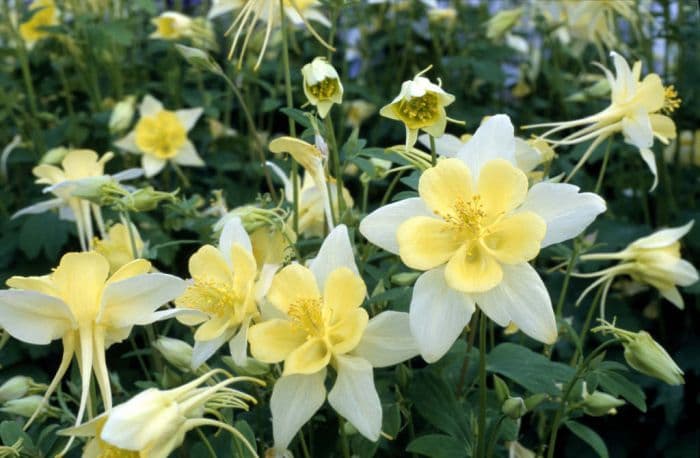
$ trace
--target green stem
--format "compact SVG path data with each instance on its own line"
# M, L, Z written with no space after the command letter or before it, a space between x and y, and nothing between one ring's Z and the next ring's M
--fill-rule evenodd
M340 158L340 152L338 148L332 119L330 113L328 113L324 121L325 122L326 134L328 137L330 145L329 144L335 176L337 196L336 196L338 212L337 222L341 223L346 209L343 194L343 183L342 170Z
M429 135L431 152L431 163L434 167L437 163L437 155L435 142L435 138L431 135Z
M594 193L598 194L602 186L604 175L605 175L610 153L612 141L612 136L608 137L608 141L600 171L596 184Z
M217 457L217 455L211 444L204 434L200 429L197 429L197 432L200 438L204 444L209 453L210 457L215 458Z
M183 172L180 166L176 163L171 161L170 163L172 167L182 184L183 188L188 189L191 185L191 183L187 177Z
M461 396L465 383L469 365L471 352L474 343L476 332L476 322L479 316L479 311L478 313L473 314L471 320L468 332L466 336L467 342L467 347L465 356L463 360L462 366L460 370L460 376L456 391L457 396Z
M311 458L302 429L301 431L300 429L299 434L300 442L302 451L304 458Z
M485 441L487 393L486 382L486 338L487 330L486 325L488 318L483 312L480 314L479 331L479 350L480 354L479 363L479 405L478 430L477 457L482 458L486 458Z
M351 454L350 453L350 449L348 440L347 435L345 431L345 420L341 417L339 417L339 424L341 436L341 444L343 456L345 458L350 458Z
M577 260L578 256L579 249L578 245L577 240L574 240L574 245L572 253L565 275L560 294L555 311L556 311L556 317L561 318L563 310L563 306L567 293L572 272Z
M136 240L136 236L134 232L134 227L130 215L129 211L123 211L122 214L126 222L128 237L129 235L129 240L132 253L133 259L138 259L140 256L139 250L137 249Z
M486 455L488 457L494 456L494 451L496 443L498 438L498 434L502 423L506 417L502 414L498 419L496 423L493 427L489 436L488 445Z
M285 80L285 89L287 108L293 108L293 103L289 57L288 27L286 15L284 13L284 0L280 0L280 11L282 30L283 54L283 64ZM291 170L291 178L293 190L293 230L298 236L299 222L299 169L297 163L293 160ZM288 117L290 135L296 138L296 129L294 121L291 117Z
M590 306L588 311L581 331L579 335L579 345L576 350L571 360L570 365L574 365L583 351L588 332L590 328L591 322L596 309L597 309L601 299L602 293L605 287L605 282L598 289Z

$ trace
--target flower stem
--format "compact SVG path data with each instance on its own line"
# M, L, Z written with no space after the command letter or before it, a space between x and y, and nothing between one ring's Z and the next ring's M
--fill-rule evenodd
M340 153L337 144L333 122L329 112L324 120L326 133L329 140L333 166L337 190L337 194L336 198L337 202L338 215L337 222L340 223L345 212L345 203L343 193L343 185L342 170L340 158Z
M431 135L429 135L431 152L431 163L434 167L437 163L437 154L436 149L435 138Z
M487 400L486 377L486 336L487 332L486 328L487 318L486 314L482 312L480 315L479 328L479 350L480 354L479 363L479 405L478 428L478 435L477 452L476 456L480 458L486 457L486 434L486 408Z
M347 435L345 431L345 420L341 417L339 417L339 423L341 438L341 443L343 458L350 458L350 450Z
M597 194L599 193L602 186L604 176L605 176L607 166L610 154L611 147L612 141L612 137L609 137L600 171L596 184L594 192Z
M293 104L289 58L288 27L286 15L284 12L285 7L284 0L280 0L280 12L282 29L283 55L283 62L285 81L285 88L287 108L293 108ZM299 222L299 173L298 164L292 160L291 173L291 177L293 192L293 230L298 236ZM292 137L296 137L296 129L294 121L291 117L288 117L289 125L289 132Z
M556 317L561 318L564 303L568 289L570 280L574 265L575 265L578 257L579 251L577 240L574 240L574 245L571 257L567 268L559 298L557 304L556 309Z
M502 423L505 419L505 415L501 415L498 419L496 423L493 427L489 436L487 452L486 453L486 457L490 457L494 456L494 450L498 437L499 430Z

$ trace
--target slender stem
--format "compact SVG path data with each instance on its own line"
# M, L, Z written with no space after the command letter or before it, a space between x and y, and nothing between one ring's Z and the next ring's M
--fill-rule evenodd
M585 342L595 310L596 310L600 301L604 287L602 284L598 289L590 306L588 311L581 331L579 335L579 345L576 350L569 364L573 366L580 356L583 351Z
M299 434L300 441L302 452L305 458L311 458L302 429L301 431L300 429Z
M431 163L434 167L437 163L437 153L436 149L435 138L431 135L429 135L431 152Z
M486 377L486 339L487 329L486 324L488 320L485 313L481 313L479 325L479 350L480 354L479 363L479 403L478 432L477 457L482 458L486 457L485 443L486 437L486 408L487 400Z
M336 183L336 188L337 194L336 198L337 202L338 215L337 222L340 223L345 212L345 203L343 193L343 184L342 169L340 161L340 152L338 148L332 119L330 113L328 113L324 121L325 122L326 134L329 140L333 166Z
M498 434L502 423L505 419L505 415L501 415L498 419L496 423L493 427L489 436L488 445L486 455L486 457L490 457L494 456L494 449L498 438Z
M341 444L343 456L345 458L350 458L350 449L348 440L347 435L345 431L345 420L341 417L339 417L340 422L339 422L341 437Z
M134 229L130 214L128 211L124 211L122 214L126 222L128 237L129 235L129 240L132 253L133 259L138 259L140 256L140 254L136 244L136 236L134 232Z
M579 250L577 241L575 239L571 258L568 265L559 298L557 304L556 309L556 317L561 318L562 313L563 309L563 305L566 297L572 272L577 260Z
M462 394L465 381L468 370L470 359L471 351L473 347L474 342L476 333L476 322L478 319L480 312L477 311L477 313L473 314L469 326L468 332L466 336L467 342L467 347L465 356L462 365L460 372L460 376L456 391L458 397Z
M217 455L211 444L207 438L204 434L200 429L197 429L197 432L200 438L204 444L209 453L210 457L216 458L218 456Z
M188 188L192 185L191 184L189 180L180 167L177 163L171 161L170 164L171 162L172 167L179 179L181 181L184 188Z
M594 193L598 194L602 186L604 176L605 176L607 166L610 154L612 141L612 137L609 137L603 160L598 178L596 184Z

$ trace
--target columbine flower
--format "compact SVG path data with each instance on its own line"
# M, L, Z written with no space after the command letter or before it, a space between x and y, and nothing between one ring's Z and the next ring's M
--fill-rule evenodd
M106 153L101 158L92 150L79 149L68 152L61 162L61 167L47 164L38 165L32 171L37 178L36 183L48 185L42 192L55 194L56 198L35 204L20 210L13 215L14 218L27 214L41 213L50 209L59 208L59 215L64 219L75 220L81 246L83 250L91 249L94 235L92 217L93 215L100 231L104 235L101 212L98 206L78 197L74 194L112 182L136 178L142 175L141 169L129 169L111 176L104 174L104 165L113 158L113 153Z
M211 9L219 14L226 11L241 7L234 21L228 30L227 34L235 30L233 42L229 54L229 60L233 57L237 50L239 41L242 35L245 36L240 51L238 66L241 67L251 35L258 20L266 22L264 38L254 69L257 70L265 53L272 30L280 25L282 13L286 15L288 20L297 26L302 25L312 34L317 41L330 50L336 50L322 38L310 24L309 19L330 28L330 21L316 8L321 3L316 0L283 0L282 8L279 0L252 0L245 2L233 0L220 0L218 5L213 5ZM208 14L212 18L212 11Z
M178 318L186 324L201 324L194 335L195 343L191 364L193 369L197 368L214 354L224 343L229 342L231 354L237 364L241 366L245 364L247 359L247 332L252 320L258 317L257 300L264 295L264 289L269 282L261 276L261 282L256 282L258 275L258 267L252 253L252 248L249 236L238 218L231 218L223 228L218 246L205 245L192 255L189 261L189 271L192 277L192 281L183 294L176 301L177 306L195 309L206 315L205 319Z
M345 121L347 125L357 130L365 120L375 113L377 107L375 105L363 100L355 100L346 104L347 106L347 111L345 115L346 120Z
M150 35L150 38L169 40L175 40L189 35L193 20L184 14L172 11L165 11L150 21L158 28Z
M634 280L640 283L649 285L657 289L661 295L679 308L684 309L684 301L676 286L689 286L698 281L698 272L692 264L681 258L679 240L691 230L694 220L680 227L660 230L646 237L640 238L629 245L622 251L614 253L599 253L587 254L580 257L581 261L594 260L619 260L619 263L615 266L595 272L576 275L580 277L600 277L590 285L579 298L579 303L585 295L600 284L606 284L601 304L605 304L605 297L612 281L619 275L629 275Z
M657 186L657 171L655 158L651 149L655 137L665 144L676 137L676 128L672 119L662 113L670 113L679 107L680 101L673 86L664 87L660 77L652 72L640 82L641 62L636 62L631 70L623 57L612 51L616 77L607 69L601 66L611 87L611 105L599 113L573 121L532 125L526 128L553 126L553 128L543 134L542 139L565 129L586 126L560 140L549 141L555 145L571 145L594 139L571 173L570 178L581 167L599 144L615 133L622 132L626 142L637 147L643 159L654 176L651 191Z
M136 97L132 95L126 97L117 103L115 105L112 111L108 125L110 133L120 133L126 130L130 125L133 119L135 113Z
M149 388L108 412L97 417L89 423L62 431L64 435L91 437L83 453L84 458L115 457L133 457L166 458L182 443L188 431L203 426L211 426L228 431L244 443L248 450L256 456L255 450L238 430L224 422L204 417L205 412L218 414L219 409L227 407L248 410L247 402L256 402L251 396L227 386L240 381L249 381L263 385L259 380L247 377L230 377L209 387L199 387L218 373L226 373L221 370L214 370L182 386L168 390Z
M312 62L303 66L301 71L303 76L303 89L308 101L311 105L316 106L320 117L325 118L333 104L338 104L342 103L343 87L338 74L334 67L323 57L316 57Z
M422 76L429 68L415 76L413 80L404 82L398 96L389 104L380 109L380 115L403 122L406 128L406 149L411 148L415 144L419 128L436 138L444 135L447 119L445 107L451 104L456 98L452 95L447 93L438 85L433 84L430 80Z
M104 256L109 262L111 274L130 262L141 257L144 248L144 244L136 228L132 223L131 233L127 226L118 222L112 226L104 239L96 239L94 243L95 251ZM132 244L132 235L134 239ZM136 253L133 252L135 247Z
M31 18L26 22L19 25L19 33L28 48L31 48L40 40L50 35L49 31L43 28L48 27L59 25L58 14L58 10L53 0L33 0L29 6L29 11L33 13Z
M159 173L169 160L178 165L200 167L205 165L203 160L198 154L192 142L187 138L187 134L192 128L202 114L203 108L186 109L174 111L165 110L159 101L150 95L146 95L139 108L141 118L131 132L125 137L114 143L119 147L134 154L142 154L142 166L148 178Z
M410 307L411 330L426 361L434 362L447 352L470 319L476 303L484 313L501 326L506 326L512 321L529 336L546 343L555 342L557 329L549 295L543 282L529 261L536 257L541 248L570 239L583 231L605 207L604 201L593 193L579 193L577 186L547 182L537 183L528 190L528 178L516 166L513 126L506 115L497 115L487 119L454 158L444 159L421 175L419 185L419 197L403 200L380 208L363 219L360 225L360 232L374 244L400 256L407 266L425 271L416 282Z
M328 398L331 406L369 440L376 441L380 433L382 412L379 398L374 385L372 368L393 365L410 358L417 353L408 328L407 314L393 311L384 312L369 320L367 313L361 306L366 295L366 287L358 272L346 227L341 225L333 230L324 241L316 258L312 260L308 268L297 264L288 265L274 276L267 298L275 309L276 317L250 327L248 336L252 355L261 362L276 363L284 361L283 375L275 384L271 400L275 448L284 451L302 425L307 422L322 405L326 397L324 382L328 364L333 365L338 376Z
M130 262L109 277L109 262L97 252L67 253L62 257L59 266L48 275L36 277L13 276L6 282L11 289L0 291L0 326L17 339L34 345L45 345L56 339L62 339L63 355L59 367L44 396L44 402L51 396L69 368L73 355L78 359L82 382L82 394L75 424L80 424L85 411L93 369L106 411L111 408L112 398L105 353L106 348L127 338L133 326L149 324L167 318L180 311L154 311L159 307L178 296L185 288L184 282L177 277L160 273L149 273L152 264L141 259Z

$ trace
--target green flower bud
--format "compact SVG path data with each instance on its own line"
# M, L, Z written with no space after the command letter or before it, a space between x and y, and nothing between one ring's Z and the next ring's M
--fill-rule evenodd
M113 109L108 126L111 134L123 132L129 127L134 117L136 105L136 96L127 96L116 104Z
M586 389L584 384L583 393L583 401L582 403L584 412L588 415L593 416L613 415L617 413L616 407L624 405L625 401L603 392L599 391L595 391L592 393L587 393Z
M0 403L5 403L9 401L21 398L31 393L37 393L46 389L46 385L35 383L31 377L21 376L14 376L3 383L0 387Z
M540 404L549 398L548 394L541 393L535 394L525 399L525 404L528 411L532 411L534 409Z
M670 385L679 385L684 383L683 372L673 360L663 347L654 340L646 331L641 331L636 334L636 337L627 342L623 343L625 359L630 366L636 370L644 374L658 379Z
M510 394L509 389L505 381L494 374L493 378L494 386L497 398L499 402L504 403L509 397L510 399Z
M511 397L504 402L501 409L503 414L512 419L516 420L520 418L527 413L527 409L524 400L520 397Z
M40 161L41 164L59 164L64 158L71 150L67 148L63 147L57 147L49 150L43 155Z
M30 418L43 402L43 397L40 395L33 395L25 397L6 402L0 410L1 411L8 414L21 416ZM46 402L41 408L41 415L45 414L49 414L53 415L55 409L51 408Z
M487 37L492 40L500 40L518 23L522 15L523 9L522 7L513 9L501 11L492 17L487 23Z
M391 283L401 286L408 286L413 284L416 280L420 273L416 272L405 272L396 274L391 277Z
M167 361L178 369L184 372L189 372L191 369L191 364L193 348L185 342L180 340L164 336L160 336L152 345L158 350Z
M153 210L163 201L174 203L176 199L177 190L171 193L161 191L157 191L151 186L140 189L121 199L118 205L129 211L138 212L149 211Z

